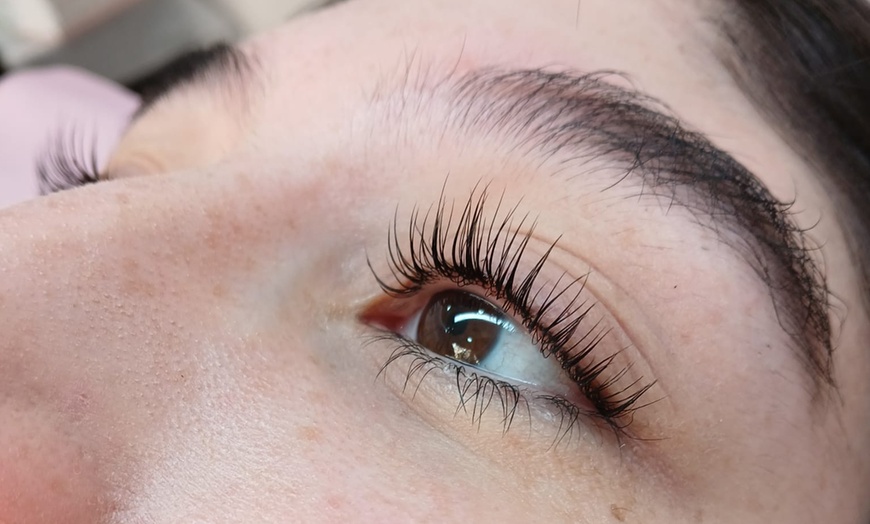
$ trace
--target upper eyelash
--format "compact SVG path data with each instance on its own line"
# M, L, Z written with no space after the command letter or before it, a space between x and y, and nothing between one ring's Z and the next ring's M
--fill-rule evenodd
M536 225L527 214L516 220L518 205L503 213L503 194L487 221L487 189L474 189L454 225L454 204L448 205L442 192L433 214L431 207L424 215L415 207L411 214L406 248L400 239L398 213L388 231L388 265L393 281L389 282L380 277L369 262L378 284L389 296L400 297L416 294L429 284L446 279L460 286L474 284L482 287L505 304L507 311L518 316L546 357L554 356L596 410L589 415L597 416L619 432L628 426L641 398L655 383L641 384L639 379L615 391L616 385L628 371L627 367L613 373L606 379L601 378L613 365L616 355L589 362L591 354L606 334L596 323L581 337L576 337L577 329L593 307L580 299L586 276L563 282L564 275L551 285L536 285L542 269L559 239L554 242L524 275L520 273L524 253ZM559 404L572 404L562 397L549 397ZM567 302L560 311L553 311L558 301ZM527 224L528 232L520 233Z
M36 161L36 169L40 193L44 195L99 182L101 178L98 162L96 142L92 139L86 140L83 134L73 127L69 129L63 129L57 132L44 151Z

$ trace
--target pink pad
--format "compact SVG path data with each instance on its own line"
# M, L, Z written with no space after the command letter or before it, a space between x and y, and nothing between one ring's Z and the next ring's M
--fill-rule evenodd
M36 172L37 159L62 130L69 131L73 129L87 140L86 144L95 143L99 165L105 163L139 104L138 96L113 82L75 68L57 66L11 73L0 78L0 208L38 196L38 182Z

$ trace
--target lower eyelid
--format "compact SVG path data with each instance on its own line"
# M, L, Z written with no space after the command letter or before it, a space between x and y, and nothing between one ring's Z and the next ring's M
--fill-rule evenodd
M543 393L530 384L507 380L478 369L430 352L418 344L394 334L384 334L375 338L376 343L385 343L392 349L378 375L394 389L396 393L410 402L437 412L447 409L440 418L456 419L458 415L467 416L472 426L479 430L487 426L504 434L518 426L522 432L534 428L535 436L545 439L548 446L556 442L567 442L576 437L592 433L599 435L602 429L611 430L593 410L577 407L576 403L560 396Z

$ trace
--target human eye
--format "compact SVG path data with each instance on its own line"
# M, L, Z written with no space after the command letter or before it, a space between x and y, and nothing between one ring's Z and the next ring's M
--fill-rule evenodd
M542 245L534 255L535 222L518 214L516 207L504 211L503 196L495 205L488 205L486 190L472 196L459 210L443 197L429 212L413 211L407 225L407 234L400 233L399 219L394 220L388 234L387 273L372 270L385 296L366 309L361 318L397 344L382 370L404 363L407 375L402 389L417 391L423 381L440 376L454 384L458 398L457 411L469 412L477 424L484 411L498 405L507 431L519 409L559 414L554 418L560 439L582 419L613 429L618 436L626 434L636 410L650 403L646 396L654 382L632 372L616 323L602 309L586 287L588 273L572 277L549 262L557 241Z

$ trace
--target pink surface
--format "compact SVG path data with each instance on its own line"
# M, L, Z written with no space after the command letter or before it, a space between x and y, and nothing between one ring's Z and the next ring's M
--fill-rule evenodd
M138 105L138 99L135 94L110 81L81 70L65 67L53 67L13 73L0 78L0 208L38 196L38 189L35 168L36 160L61 129L75 129L85 137L87 145L95 140L99 162L104 163Z

